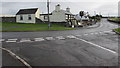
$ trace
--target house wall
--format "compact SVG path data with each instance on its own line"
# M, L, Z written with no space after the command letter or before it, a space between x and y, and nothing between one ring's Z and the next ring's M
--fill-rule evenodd
M20 20L20 15L16 15L16 22L21 23L35 23L35 14L22 14L23 18L23 20ZM28 20L28 15L31 15L31 20Z
M58 10L60 11L53 11L51 16L50 17L50 22L66 22L65 18L66 20L65 12L62 10Z
M40 10L38 9L35 14L35 17L40 19Z

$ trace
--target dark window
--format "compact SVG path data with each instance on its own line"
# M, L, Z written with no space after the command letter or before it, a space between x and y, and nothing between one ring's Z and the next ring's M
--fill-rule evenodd
M28 15L28 20L31 20L31 15Z
M23 20L23 16L21 14L20 16L20 20Z
M44 19L47 20L48 18L48 16L44 16Z

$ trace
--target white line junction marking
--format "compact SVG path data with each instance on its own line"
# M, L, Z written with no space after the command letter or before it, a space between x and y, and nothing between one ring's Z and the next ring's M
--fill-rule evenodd
M44 41L44 39L42 38L34 38L36 42L37 41Z
M66 39L62 36L57 36L56 38L60 40Z
M93 43L91 42L89 42L83 39L77 38L75 39L77 39L90 44L92 45L100 48L108 51L112 53L116 54L118 53L114 51L101 46Z
M52 37L46 37L46 40L56 40Z
M26 38L22 39L21 38L20 42L32 42L30 39Z
M0 39L0 42L4 41L6 39Z
M31 66L24 60L17 55L11 51L5 48L0 47L0 49L1 49L7 52L11 55L15 57L13 58L15 58L20 61L26 66L29 68L32 68L32 66Z
M73 39L77 37L74 37L76 36L70 35L66 37L69 38L73 38Z
M18 40L16 39L9 39L5 42L16 42Z

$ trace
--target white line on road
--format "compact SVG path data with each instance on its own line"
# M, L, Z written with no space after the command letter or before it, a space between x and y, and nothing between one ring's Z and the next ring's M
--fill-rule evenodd
M46 39L40 38L34 38L36 42L37 41L44 41Z
M16 41L18 39L9 39L7 40L11 40L14 41L12 40Z
M21 42L33 42L31 40L27 38L24 38L19 41Z
M49 40L56 40L52 37L47 37L44 39Z
M77 38L75 39L80 40L84 42L88 43L92 45L100 48L108 51L112 53L113 53L117 54L118 53L114 51L107 48L101 46L88 41L87 41L83 39Z
M75 35L78 36L83 36L81 35Z
M6 39L0 39L0 42L4 41Z
M104 32L99 32L100 34Z
M11 51L5 48L0 47L0 49L1 49L7 52L11 55L15 57L14 58L20 61L26 66L29 68L32 68L32 66L31 66L24 60Z
M95 33L89 33L93 35Z
M66 39L62 36L57 36L56 38L60 40Z
M16 39L9 39L5 42L9 42L7 43L12 42L16 42L18 40Z
M112 30L107 30L109 31L103 31L104 33L108 32L112 32Z
M85 34L83 35L87 35L89 34Z
M73 39L77 37L74 37L76 36L70 35L66 37L69 38L73 38Z
M9 43L10 42L16 42L16 39L15 41L13 40L7 40L9 41L5 41Z
M93 34L99 34L97 32Z

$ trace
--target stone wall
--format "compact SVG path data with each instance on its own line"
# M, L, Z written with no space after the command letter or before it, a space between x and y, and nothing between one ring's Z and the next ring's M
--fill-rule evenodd
M16 17L0 17L0 22L9 22L13 23L16 22Z

